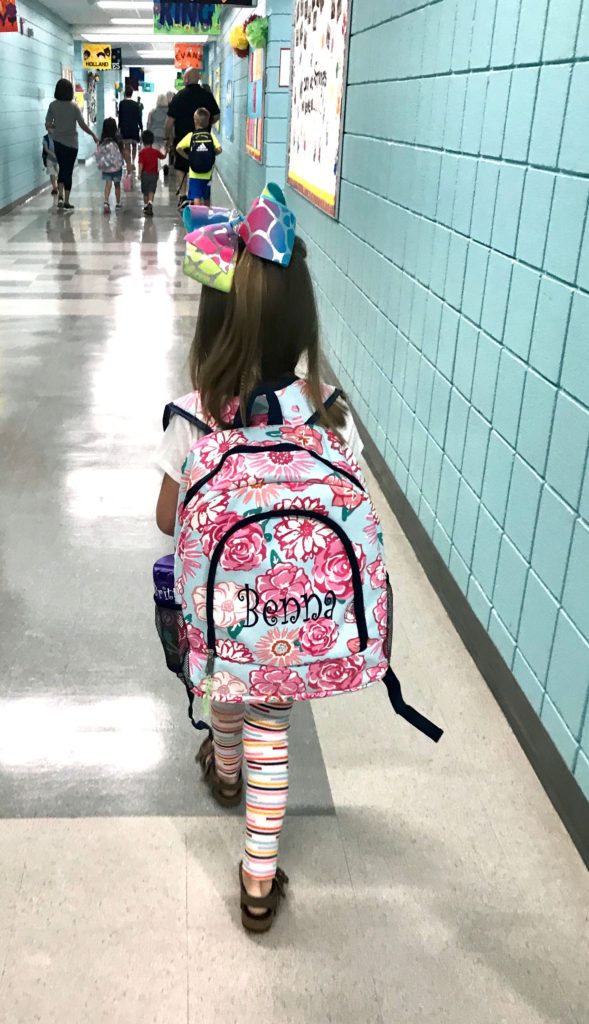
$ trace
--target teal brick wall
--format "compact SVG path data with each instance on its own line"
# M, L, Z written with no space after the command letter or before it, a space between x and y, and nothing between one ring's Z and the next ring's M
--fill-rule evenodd
M589 795L589 483L586 478L589 431L589 223L586 216L589 187L589 0L354 0L339 223L331 220L293 192L287 193L307 242L319 297L328 356L379 449L450 570L585 792Z
M47 182L41 159L42 138L47 107L53 96L56 81L61 76L61 65L74 66L73 42L68 26L36 0L24 0L18 4L18 13L34 31L32 39L18 33L1 34L0 39L0 91L3 113L0 123L0 210Z
M218 161L218 171L237 206L243 209L261 192L266 182L272 179L283 185L285 180L287 125L289 103L289 90L279 88L278 79L280 47L290 45L292 17L292 0L267 0L266 5L260 4L257 10L261 14L266 7L270 18L269 38L266 56L266 81L264 137L264 159L261 165L245 153L248 61L235 56L228 42L230 29L235 23L244 22L248 12L242 9L224 12L222 34L218 42L209 46L207 74L212 86L214 81L212 71L220 63L223 90L228 79L233 81L233 104L234 122L233 141L229 140L222 126L222 140L223 152Z

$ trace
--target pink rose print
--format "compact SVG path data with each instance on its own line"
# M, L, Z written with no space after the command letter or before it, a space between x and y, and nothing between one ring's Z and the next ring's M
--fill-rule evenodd
M270 479L294 481L301 480L312 471L316 464L314 459L306 451L296 452L281 452L273 450L269 450L251 456L250 463L254 475L265 477Z
M216 652L218 657L226 661L231 661L240 664L252 663L254 660L254 656L245 644L230 639L218 641L216 645Z
M356 621L354 602L350 601L346 606L344 612L344 623L355 623Z
M298 631L282 627L275 627L256 643L255 648L256 655L259 661L268 665L282 667L292 664L299 664L302 660L299 648L295 645L298 635Z
M244 682L230 673L222 670L215 673L212 677L213 685L211 693L212 699L228 702L241 702L241 698L247 691L247 687Z
M323 454L323 446L320 432L308 425L302 424L301 425L289 427L283 427L281 433L284 441L300 445L305 448L315 451L319 454Z
M317 589L323 592L333 591L338 599L345 599L351 597L353 593L353 586L351 568L343 545L339 538L334 536L325 549L319 552L314 564L314 579ZM353 544L361 574L365 567L365 557L361 545Z
M233 512L222 512L214 522L209 524L202 535L202 540L203 550L206 556L209 557L214 549L221 540L226 532L234 525L240 521L239 516Z
M349 651L353 654L357 654L360 650L360 641L359 637L354 637L347 642L347 646Z
M256 579L256 587L261 602L265 603L269 601L279 602L289 597L300 599L312 590L310 580L301 568L291 563L278 563L275 567Z
M321 550L325 549L333 534L330 528L314 520L294 516L282 519L275 526L275 537L278 544L285 557L301 561L306 561L316 556ZM296 499L290 503L292 507L296 507L295 502L302 499ZM312 499L303 499L308 501Z
M388 664L386 661L382 661L376 666L374 666L367 670L368 679L371 681L381 680L384 676L388 668Z
M374 610L374 618L379 630L379 635L386 640L388 631L388 598L386 590L379 597Z
M371 509L367 516L367 524L364 529L364 531L371 545L375 545L378 540L378 535L380 531L380 522L377 513L372 505Z
M243 601L238 598L238 594L243 588L233 582L221 582L214 587L214 615L215 625L224 628L236 625L243 621L245 613L245 607ZM192 595L196 616L206 622L206 586L194 588Z
M318 498L304 497L297 497L282 500L274 505L275 510L303 509L316 512L323 515L327 515L327 510L324 504Z
M359 655L353 655L349 657L330 661L319 661L309 666L308 673L308 688L315 691L330 692L350 691L361 687L363 679L363 673L365 665L364 659Z
M331 489L333 496L333 503L335 507L345 508L352 510L358 507L365 499L365 495L346 478L334 476L329 476L325 481Z
M303 651L314 656L322 656L328 653L335 644L338 637L338 628L336 624L326 617L315 620L311 620L304 625L299 632L299 640Z
M246 443L246 438L243 433L237 430L230 430L228 431L215 431L214 433L207 435L199 441L198 454L201 461L208 470L215 468L224 454L238 445Z
M220 559L221 566L227 570L250 570L259 566L266 556L266 548L263 531L257 522L248 525L244 522L240 529L235 531L227 540L223 547Z
M303 681L299 675L291 669L276 667L264 667L250 672L250 695L268 698L291 698L306 693Z
M195 576L197 571L201 564L202 554L202 548L200 542L200 538L195 536L190 530L182 530L179 537L177 549L177 556L182 566L182 574L178 582L182 583L190 576Z
M368 565L367 569L373 589L381 589L385 587L386 583L386 570L383 562L381 558L377 558L374 562Z
M239 454L233 454L225 460L220 470L212 480L210 484L213 489L227 490L231 485L235 486L235 481L246 480L247 476L245 469L245 463L243 455Z
M241 497L244 505L255 508L268 506L275 502L282 492L281 488L278 484L268 483L262 478L258 479L253 477L248 478L238 485L243 488L244 492Z
M226 494L213 492L208 494L206 499L199 495L196 500L191 509L191 523L192 529L202 532L210 528L220 517L226 513L228 502L228 497Z

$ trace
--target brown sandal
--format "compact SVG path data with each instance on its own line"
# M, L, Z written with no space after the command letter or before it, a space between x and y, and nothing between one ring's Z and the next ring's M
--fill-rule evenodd
M209 735L203 742L195 759L201 767L204 780L208 786L214 799L221 807L228 808L238 806L241 802L242 797L243 781L241 773L236 783L231 784L220 779L216 772L213 741Z
M245 929L252 932L263 933L269 931L277 914L281 898L286 898L286 890L289 880L285 872L278 868L270 893L265 897L255 897L248 894L243 881L243 868L240 862L239 874L241 893L240 899L242 924ZM251 913L251 909L262 909L266 913L259 915Z

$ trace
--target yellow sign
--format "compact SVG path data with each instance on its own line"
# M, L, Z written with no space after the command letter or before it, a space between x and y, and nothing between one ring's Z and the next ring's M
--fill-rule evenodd
M110 45L106 44L94 44L84 43L82 55L83 55L83 66L85 69L104 70L110 70L112 65L112 49Z

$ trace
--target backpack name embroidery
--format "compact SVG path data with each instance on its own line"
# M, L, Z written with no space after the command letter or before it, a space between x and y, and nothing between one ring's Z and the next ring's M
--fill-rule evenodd
M269 599L260 607L260 597L257 591L246 583L245 587L237 592L238 600L245 601L247 617L243 623L243 628L256 626L261 616L268 626L277 626L279 619L284 626L289 622L294 625L298 622L303 614L303 622L314 621L323 617L333 619L334 610L336 603L336 594L330 590L323 594L323 599L315 593L303 595L300 600L293 596L276 601ZM315 601L315 611L309 611Z

